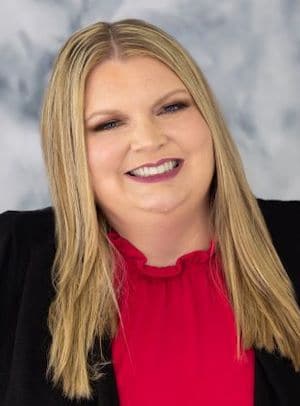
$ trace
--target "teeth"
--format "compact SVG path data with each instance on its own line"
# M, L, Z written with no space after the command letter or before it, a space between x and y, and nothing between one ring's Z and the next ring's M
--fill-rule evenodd
M141 176L145 177L149 176L163 173L167 172L171 170L176 166L177 162L176 160L172 160L156 167L145 167L134 170L129 172L129 173L134 175L137 176Z

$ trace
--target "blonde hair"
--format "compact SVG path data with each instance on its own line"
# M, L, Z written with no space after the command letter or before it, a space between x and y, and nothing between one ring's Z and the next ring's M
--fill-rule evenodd
M238 340L237 353L240 358L241 341L245 349L254 346L271 352L277 350L292 361L296 371L300 368L299 340L300 336L300 311L296 302L294 289L275 249L256 199L247 182L240 157L212 92L202 72L193 59L176 40L159 28L142 20L126 19L111 23L98 22L73 34L59 52L45 96L41 118L42 147L48 175L55 220L56 253L51 273L56 295L49 308L48 325L52 338L48 356L47 376L51 378L54 385L62 384L63 393L71 399L92 398L91 382L102 377L101 366L111 361L104 358L101 342L104 337L111 339L115 336L120 316L118 301L121 290L114 283L114 271L123 261L108 239L109 224L100 207L96 206L87 163L84 122L84 93L87 76L96 65L110 59L124 59L133 56L146 56L157 58L175 72L190 92L211 131L215 156L215 172L210 194L211 220L216 238L217 255L221 262L229 300L234 312ZM101 357L100 362L90 362L89 355L97 339L100 345Z

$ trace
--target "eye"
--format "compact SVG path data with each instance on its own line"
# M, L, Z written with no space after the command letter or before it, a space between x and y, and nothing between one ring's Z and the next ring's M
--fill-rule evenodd
M185 108L188 106L187 103L183 102L177 102L163 107L164 110L172 113Z
M188 107L189 105L188 103L179 101L165 106L163 108L164 112L170 113L174 113L180 110L182 110ZM102 123L97 125L93 128L92 129L93 132L101 131L110 130L114 129L118 127L117 123L119 123L119 120L112 120L114 121L110 121Z
M110 130L116 128L115 126L111 126L117 123L119 122L116 120L114 121L104 122L106 123L96 125L93 129L93 131L97 131Z

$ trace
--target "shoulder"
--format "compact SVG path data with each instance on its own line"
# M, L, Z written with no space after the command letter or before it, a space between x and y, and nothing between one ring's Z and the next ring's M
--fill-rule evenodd
M9 312L16 308L17 304L20 300L28 273L33 274L40 272L40 264L52 261L54 242L54 215L51 207L47 207L42 209L22 211L10 210L0 213L0 320L4 317L3 309ZM33 260L37 255L39 259L38 263Z
M275 248L285 269L291 280L299 298L299 304L300 302L300 288L299 265L300 239L300 201L292 200L287 201L277 200L267 200L256 198L265 220L268 230Z
M52 248L55 244L54 237L54 213L51 206L40 209L23 211L19 210L10 210L0 213L0 280L2 287L7 284L12 284L17 287L22 285L25 275L25 270L30 260L31 254L38 251L44 252L45 255L52 252Z
M49 206L44 208L33 210L10 210L0 213L0 245L3 250L9 243L13 244L22 243L22 245L30 245L35 243L39 243L53 239L54 233L54 212L52 207Z
M256 198L269 230L272 235L273 239L280 241L286 244L295 243L300 244L300 201L294 200L268 200L260 198Z
M283 216L288 219L292 219L300 221L300 200L274 200L268 199L270 200L260 198L256 198L262 212L267 219L273 218L274 222L280 224L284 224L284 220Z

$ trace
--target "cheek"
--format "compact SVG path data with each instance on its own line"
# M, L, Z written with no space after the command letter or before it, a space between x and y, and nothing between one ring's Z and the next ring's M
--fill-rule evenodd
M190 140L189 145L190 150L196 152L196 151L202 155L206 156L208 158L213 155L213 143L211 133L208 127L202 127L201 129L197 128L194 129L193 134L193 135Z
M110 143L101 142L98 140L89 140L87 143L87 158L89 167L91 172L94 177L98 177L102 174L115 168L116 164L120 159L118 150L115 145L113 145Z
M213 157L214 155L213 141L210 132L207 132L204 138L200 140L201 146L201 147L206 154Z
M203 155L206 161L209 171L213 171L215 166L214 151L213 143L212 138L210 134L208 134L206 138L203 140L201 150L203 151Z
M186 146L190 151L196 150L198 151L208 149L211 145L212 139L210 130L208 126L203 118L198 111L192 111L192 114L188 118L181 122L179 126L177 126L177 133Z
M201 131L195 132L193 140L194 142L190 144L190 149L191 153L193 153L195 157L195 161L200 168L202 168L202 171L206 172L209 177L214 170L215 166L214 149L213 142L210 130L206 128Z

